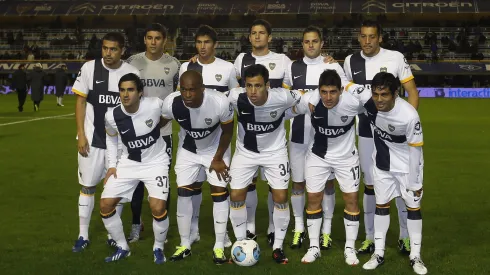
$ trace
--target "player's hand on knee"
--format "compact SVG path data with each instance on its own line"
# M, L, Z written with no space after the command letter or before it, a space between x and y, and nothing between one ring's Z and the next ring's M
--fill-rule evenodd
M216 173L220 181L226 181L228 180L229 176L228 172L229 168L222 159L220 160L213 159L210 166L209 171L210 172L214 170Z
M333 63L337 63L337 62L332 56L328 55L324 55L324 63L333 64Z
M198 55L197 54L195 55L189 59L189 62L194 63L196 63L198 59Z
M89 146L87 138L83 135L78 137L78 150L81 156L86 157L87 157L90 149L89 150Z
M112 176L114 176L114 178L117 178L117 169L115 168L109 168L106 174L104 181L104 185L105 185L108 179Z

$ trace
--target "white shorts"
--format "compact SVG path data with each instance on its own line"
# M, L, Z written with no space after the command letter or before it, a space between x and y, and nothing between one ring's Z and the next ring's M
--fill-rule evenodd
M360 164L364 179L364 183L371 186L374 184L373 177L373 172L374 162L373 158L374 146L374 138L368 138L362 137L358 137L359 156Z
M376 199L376 204L384 204L388 203L393 199L397 197L401 196L405 202L406 206L410 208L419 208L421 203L422 195L423 197L423 190L419 198L416 196L413 191L406 190L409 184L409 173L400 173L384 171L375 167L373 168L374 184L374 188Z
M197 155L183 148L179 148L177 153L175 167L177 186L180 187L190 185L194 183L206 180L206 177L210 185L221 187L227 187L227 181L220 181L215 171L209 172L210 165L214 156L214 153ZM224 163L228 166L230 165L231 153L230 147L223 156ZM203 180L202 171L203 171L205 176Z
M290 142L288 144L291 173L291 180L294 182L305 182L305 163L306 157L308 150L309 144L302 144Z
M351 156L345 159L339 160L325 159L319 157L310 151L309 150L306 159L306 170L305 174L306 180L306 189L308 193L316 193L324 191L326 181L331 179L332 172L334 173L336 178L343 193L349 193L358 192L359 188L360 177L359 158L357 154Z
M106 157L106 151L107 150L90 146L89 152L87 157L82 157L78 152L78 174L79 184L88 187L93 187L97 185L105 176L107 170L108 164Z
M230 169L231 181L230 185L232 189L244 189L251 183L253 178L259 167L263 167L263 172L269 185L273 189L288 189L290 176L288 155L286 149L277 152L269 153L259 153L247 152L245 153L238 150L235 151Z
M135 189L140 181L143 182L148 192L147 196L166 201L168 197L169 185L168 166L169 162L152 164L136 165L131 161L123 161L118 164L116 173L117 177L111 176L104 187L101 198L122 198L123 202L131 201Z

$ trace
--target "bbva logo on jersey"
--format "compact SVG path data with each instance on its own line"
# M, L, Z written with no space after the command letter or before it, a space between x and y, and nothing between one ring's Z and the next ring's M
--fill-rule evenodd
M128 142L128 146L130 149L134 149L138 148L147 147L155 142L155 139L151 136L137 140L131 141Z
M328 128L318 127L319 128L319 132L324 135L329 136L337 136L341 135L345 133L345 130L342 128L336 129L332 129Z
M165 87L165 83L164 79L141 79L145 87Z
M120 98L121 97L117 94L118 95L99 95L99 103L102 104L106 104L117 105L121 103Z
M211 134L211 130L197 131L186 130L185 128L185 132L194 139L202 139L206 137Z
M393 140L391 136L387 133L381 130L377 127L375 125L374 129L375 133L379 135L381 139L383 139L391 141ZM372 122L371 125L373 125Z
M247 129L248 131L261 132L266 132L270 130L274 129L274 128L273 124L260 125L250 124L252 123L247 123Z

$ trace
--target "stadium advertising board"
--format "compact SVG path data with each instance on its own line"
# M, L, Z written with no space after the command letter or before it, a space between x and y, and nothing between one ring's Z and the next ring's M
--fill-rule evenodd
M485 98L490 99L490 88L451 88L429 87L418 87L419 95L420 97L429 98ZM14 92L8 85L0 85L0 94L8 94ZM55 87L50 85L44 87L45 94L55 94ZM71 90L72 86L67 86L65 90L65 94L74 94ZM408 97L408 94L404 95ZM30 95L30 90L28 92Z
M79 0L75 1L28 1L13 0L9 1L0 1L0 15L32 15L117 15L130 14L135 15L158 14L221 14L225 15L234 14L302 14L325 13L469 13L490 12L490 1L484 0L464 0L460 1L446 0L337 0L325 0L301 1L297 0L265 1L237 1L215 0L208 1L172 0L163 2L155 0L142 0L137 2L124 0L90 1Z

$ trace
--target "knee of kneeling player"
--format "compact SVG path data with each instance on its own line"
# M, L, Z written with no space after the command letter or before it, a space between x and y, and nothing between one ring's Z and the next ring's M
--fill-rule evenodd
M164 206L163 208L157 209L152 209L152 215L154 219L154 220L159 221L164 221L167 217L167 211Z
M214 187L211 192L212 192L211 194L213 202L222 202L227 200L229 195L228 191L226 188L220 187Z
M82 186L81 189L80 193L81 195L90 196L94 196L95 192L96 192L96 188L95 186L93 187Z
M287 203L288 197L288 190L286 189L272 189L272 198L274 202L275 203L282 204Z
M359 212L359 208L358 204L357 193L350 193L344 195L345 207L346 210L350 212Z
M230 200L235 202L244 201L246 201L245 200L247 196L247 189L232 189L230 192Z
M304 193L305 186L305 182L304 181L302 182L293 182L292 195L300 195Z
M407 219L414 220L421 220L422 218L421 212L420 208L408 208L407 206Z
M103 217L104 217L116 212L115 206L117 205L117 202L115 202L111 199L106 199L102 198L100 201L100 212Z

